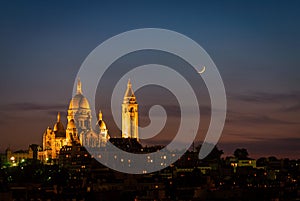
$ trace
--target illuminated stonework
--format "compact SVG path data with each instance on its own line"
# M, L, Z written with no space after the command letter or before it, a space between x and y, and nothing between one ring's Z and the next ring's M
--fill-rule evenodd
M61 147L68 144L69 139L67 139L66 132L66 131L63 125L60 120L60 113L58 113L57 117L57 121L54 125L52 130L50 127L48 127L43 135L43 158L48 161L50 159L54 159L58 157L59 151Z
M122 137L125 138L134 138L139 139L138 130L138 105L136 101L136 98L132 89L132 86L130 80L129 80L127 85L127 89L124 96L122 107Z
M91 118L92 120L91 112L88 100L83 95L82 93L81 82L79 79L77 85L77 90L76 94L71 100L69 106L67 120L68 118L68 122L73 119L75 122L76 127L78 130L79 136L83 133L84 133L92 129L91 124Z
M60 149L64 146L80 145L92 148L96 148L105 147L107 140L109 139L108 130L105 123L102 118L102 114L100 111L98 124L99 128L99 132L92 129L91 122L92 117L90 108L88 100L82 95L81 83L78 79L77 87L77 91L75 96L71 100L69 106L67 118L68 121L66 130L60 120L60 115L58 112L57 121L52 130L49 126L46 130L43 136L43 149L42 153L38 153L43 156L44 162L52 161L59 158L58 157Z
M109 141L108 129L103 119L103 115L101 111L99 113L96 131L92 129L91 123L92 118L90 106L88 101L83 94L80 80L78 80L76 94L71 100L69 105L67 119L68 121L66 130L61 121L60 112L57 116L57 121L52 128L48 127L43 135L43 150L39 152L39 156L47 163L49 162L54 163L58 156L60 151L63 146L79 145L91 148L98 148L105 147L108 139ZM138 105L136 101L136 98L132 89L130 80L129 79L127 86L122 105L122 138L134 138L139 140L138 129Z

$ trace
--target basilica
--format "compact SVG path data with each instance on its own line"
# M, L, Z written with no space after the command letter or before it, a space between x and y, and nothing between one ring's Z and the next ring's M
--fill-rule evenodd
M83 94L80 80L78 80L76 94L71 100L69 105L67 117L67 124L66 129L61 120L60 112L57 115L57 120L53 127L54 128L48 127L43 135L43 142L42 149L39 153L39 158L46 162L58 159L60 151L63 147L77 145L92 148L98 148L105 147L107 142L110 138L107 127L103 119L102 111L99 112L97 126L99 128L93 129L91 123L92 117L89 102ZM130 138L139 139L138 130L138 105L132 87L130 80L129 79L127 86L122 105L122 138Z

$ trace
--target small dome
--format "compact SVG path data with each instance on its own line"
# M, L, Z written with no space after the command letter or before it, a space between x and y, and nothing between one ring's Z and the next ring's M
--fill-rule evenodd
M61 122L57 122L54 126L53 132L54 131L56 137L64 137L66 136L66 132L62 123Z
M97 123L101 131L102 130L106 130L107 128L105 123L102 118L102 113L100 109L99 114L98 120L99 119Z
M64 127L62 123L60 122L58 122L54 124L53 132L54 131L59 131L64 130Z
M54 131L56 137L64 137L66 136L66 132L64 127L62 123L60 121L60 113L58 113L57 117L57 121L54 125L53 131Z
M98 123L98 127L99 125L100 130L106 130L107 128L105 122L103 120L99 120Z
M80 109L78 108L85 109L90 109L89 103L87 99L81 94L76 94L72 99L70 102L69 107L69 109Z

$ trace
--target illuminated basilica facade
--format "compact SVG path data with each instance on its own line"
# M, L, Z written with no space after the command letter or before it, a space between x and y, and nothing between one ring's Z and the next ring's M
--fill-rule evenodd
M43 150L39 153L39 157L43 159L46 162L52 159L57 159L60 151L63 146L79 145L92 148L98 148L105 147L107 140L109 140L108 129L102 117L102 111L99 112L97 125L99 129L96 132L92 127L91 123L92 118L90 106L88 101L83 94L80 80L78 79L76 95L71 99L68 110L67 121L68 121L66 129L61 121L60 112L57 116L57 121L52 128L48 127L43 135ZM130 81L128 81L127 88L124 97L122 107L122 138L136 138L138 141L138 105L136 101L136 98L132 89Z

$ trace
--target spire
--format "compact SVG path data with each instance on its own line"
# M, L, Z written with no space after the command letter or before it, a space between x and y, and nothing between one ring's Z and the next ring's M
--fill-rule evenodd
M99 117L98 115L99 118L99 121L102 120L102 113L100 109L99 113Z
M76 94L82 94L82 90L81 83L80 79L78 78L77 86L77 90Z
M130 88L131 88L132 85L131 84L130 77L128 80L127 87Z
M57 122L60 122L60 112L58 112L57 117Z
M130 79L129 79L127 84L127 88L124 96L124 101L122 102L128 102L129 100L129 98L135 97L134 93L132 89L132 85Z

